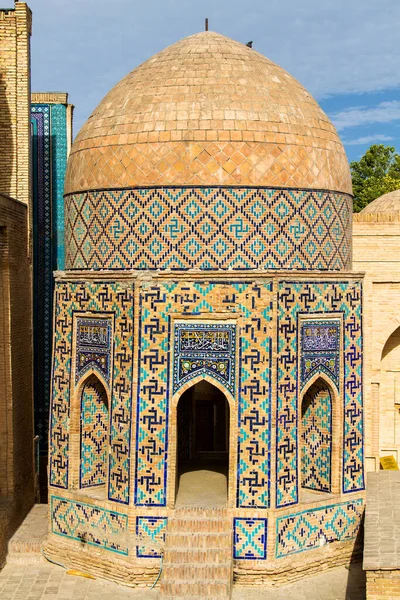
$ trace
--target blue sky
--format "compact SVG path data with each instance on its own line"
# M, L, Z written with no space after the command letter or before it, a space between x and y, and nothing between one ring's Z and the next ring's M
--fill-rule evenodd
M210 28L244 43L253 39L255 49L286 69L312 93L335 124L344 143L350 160L357 160L373 142L395 146L400 152L400 46L399 42L400 4L398 0L251 0L117 0L27 0L33 12L32 61L32 91L67 91L71 102L75 105L75 134L111 87L130 71L152 55L181 38L203 30L205 17L209 18Z

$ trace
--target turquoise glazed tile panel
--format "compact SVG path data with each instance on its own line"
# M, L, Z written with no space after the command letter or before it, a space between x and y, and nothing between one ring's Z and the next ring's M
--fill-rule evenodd
M70 539L94 546L123 555L128 555L128 515L108 510L84 503L55 496L51 496L51 515L52 533Z
M260 284L236 281L209 281L194 283L176 282L150 286L141 293L139 303L140 338L139 343L139 390L137 404L135 503L141 506L165 506L167 491L168 437L169 408L173 392L169 389L171 356L174 345L173 335L175 330L170 320L176 313L181 322L187 314L192 325L204 314L211 315L225 311L227 306L232 307L232 319L236 311L241 314L240 325L236 331L240 369L239 376L240 388L237 393L239 438L238 443L237 487L237 506L267 508L269 504L270 468L271 338L269 326L272 318L272 282ZM215 359L211 351L208 357L210 361ZM225 387L229 392L229 381ZM208 370L206 375L212 377Z
M233 546L233 555L234 559L261 560L266 560L267 556L267 519L261 518L234 518Z
M280 558L301 552L318 548L328 543L355 539L359 530L363 513L363 499L357 499L349 502L303 511L279 518L276 522L276 558Z
M156 188L94 191L68 195L65 202L66 220L66 266L70 269L183 269L198 268L202 270L219 269L293 269L342 270L351 268L351 233L352 197L340 193L289 189L204 187L168 188Z
M140 516L136 518L136 534L139 542L136 548L136 556L139 558L162 558L167 526L168 517Z
M70 406L71 367L73 353L72 335L74 315L82 316L82 312L91 319L95 319L100 314L108 313L114 321L113 367L110 412L108 494L110 500L128 504L130 495L130 455L132 395L133 337L134 284L123 285L115 282L89 283L80 282L76 283L60 282L55 286L55 320L50 441L50 486L68 489Z
M342 492L347 493L364 489L363 407L362 381L362 283L354 280L342 281L323 280L310 282L304 281L283 281L279 283L278 299L277 408L276 431L277 436L276 457L276 496L277 508L297 504L299 491L298 478L298 418L298 401L301 383L301 369L298 369L299 329L299 316L321 319L326 313L328 322L332 317L332 313L337 313L339 319L343 319L344 338L341 354L344 365L344 376L342 397L343 411L342 484Z

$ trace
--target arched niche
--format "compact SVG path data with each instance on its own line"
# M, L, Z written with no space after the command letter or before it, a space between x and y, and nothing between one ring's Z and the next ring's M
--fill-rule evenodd
M400 327L397 327L391 334L386 341L384 346L382 350L381 360L382 366L386 370L394 370L392 371L400 370Z
M80 452L79 475L79 487L83 489L102 486L106 485L108 463L109 427L109 410L107 393L103 384L97 375L92 372L83 382L80 388Z
M320 492L335 492L333 482L338 480L338 473L334 473L333 469L338 470L339 466L334 450L338 448L338 444L333 443L335 412L335 408L333 388L325 377L319 376L307 387L302 396L301 405L299 435L299 462L300 488Z
M384 352L384 349L388 341L391 337L400 327L400 315L392 315L387 318L379 329L374 336L374 355L379 356L382 360Z

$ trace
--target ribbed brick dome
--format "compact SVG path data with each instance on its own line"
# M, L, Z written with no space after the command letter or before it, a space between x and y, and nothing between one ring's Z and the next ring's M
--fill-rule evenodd
M351 180L344 148L331 122L308 92L288 73L254 50L216 33L204 32L184 39L162 51L131 72L115 86L97 107L81 130L72 148L66 179L66 193L90 190L162 185L228 185L289 187L328 190L351 193Z

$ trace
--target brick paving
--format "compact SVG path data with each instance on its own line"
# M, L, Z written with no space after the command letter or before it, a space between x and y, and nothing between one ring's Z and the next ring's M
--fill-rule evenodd
M26 561L8 563L0 573L0 600L96 600L161 599L159 591L146 588L131 589L99 579L94 580L68 575L63 568L41 560L36 562ZM365 580L360 563L352 565L350 570L340 567L280 588L274 589L261 588L257 589L234 586L232 600L365 600Z
M121 600L139 598L148 600L159 598L159 592L144 588L137 588L133 590L113 583L98 579L94 580L68 575L64 568L45 562L14 562L6 565L0 573L0 600Z
M9 542L8 562L0 573L0 600L126 600L130 599L161 600L159 588L152 590L148 587L138 587L133 589L100 579L95 580L67 574L66 570L45 560L40 550L47 533L47 505L35 505L20 528ZM339 567L279 588L250 588L234 585L231 600L365 600L365 576L360 563L353 563L349 569Z
M365 575L361 567L361 563L353 563L349 570L345 567L338 567L317 575L303 579L297 582L278 588L246 588L237 586L233 586L232 600L365 600L366 596L365 583Z

